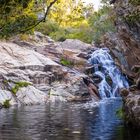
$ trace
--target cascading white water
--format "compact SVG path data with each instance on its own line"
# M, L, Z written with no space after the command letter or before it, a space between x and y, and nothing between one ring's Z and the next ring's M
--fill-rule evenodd
M125 76L122 75L122 74L115 64L110 54L109 53L109 49L105 48L100 48L102 49L98 49L92 53L90 58L89 61L94 67L93 74L94 75L99 76L101 80L102 79L98 86L99 86L99 89L100 95L102 98L113 97L119 96L119 89L124 87L127 88L129 87L129 85ZM110 80L110 84L109 82Z

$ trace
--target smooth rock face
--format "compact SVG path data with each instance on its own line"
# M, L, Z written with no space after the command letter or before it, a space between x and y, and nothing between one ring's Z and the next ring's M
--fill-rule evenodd
M89 57L88 52L94 48L95 48L95 47L89 44L87 44L76 39L68 39L63 42L59 43L58 47L55 48L59 51L58 52L62 54L60 59L63 58L66 60L67 60L72 63L74 68L78 69L78 70L83 72L83 71L87 65L87 60Z
M42 104L46 102L47 102L48 98L46 94L43 92L39 90L32 86L27 86L29 87L24 87L18 90L18 92L16 94L17 99L19 100L21 104L28 105L38 104Z
M28 68L33 67L34 71L36 69L41 69L43 66L48 65L59 65L50 59L34 51L24 48L21 47L13 43L7 42L9 43L3 42L1 42L0 45L0 66L11 67L26 67Z
M63 43L56 43L48 37L36 31L34 36L30 36L29 42L18 39L17 38L11 42L0 42L0 105L3 105L6 100L9 100L10 105L24 105L43 104L48 102L46 101L52 101L56 100L65 101L72 101L76 100L81 101L83 100L82 95L84 94L88 94L88 90L83 82L82 77L86 76L86 75L74 69L69 67L63 66L60 63L61 58L66 56L73 59L74 64L78 64L82 65L86 63L86 59L77 56L82 53L83 49L87 49L92 46L77 40L67 41ZM62 49L62 44L66 44L64 43L71 45L68 50ZM31 83L27 86L21 85L25 83ZM76 45L77 48L75 50L73 45Z
M0 103L3 104L5 99L6 100L10 100L10 104L12 105L17 104L23 104L27 105L45 103L47 100L47 95L46 93L41 91L36 88L36 84L41 84L41 83L45 84L49 84L54 81L58 79L58 75L60 80L60 76L63 77L63 73L61 68L61 72L62 73L57 75L57 72L54 76L54 72L50 70L52 69L59 70L60 72L60 65L55 62L49 58L48 58L43 55L38 53L31 49L25 48L27 47L22 47L14 43L10 42L1 42L0 45L0 85L1 89L5 90L1 90L0 97ZM15 96L12 92L12 89L16 90L15 87L17 87L16 83L18 82L22 83L23 81L32 83L34 85L32 86L24 87L20 87Z
M11 101L10 102L10 105L27 105L40 104L44 104L48 100L46 95L45 93L38 90L34 87L30 86L26 87L24 87L19 89L19 91L15 94L17 95L13 95L10 91L3 90L0 90L0 103L2 104L7 100Z
M62 49L74 50L76 53L76 51L79 52L86 51L86 50L91 48L91 45L89 44L87 44L79 40L73 39L66 39L64 42L60 43L60 47L62 47Z

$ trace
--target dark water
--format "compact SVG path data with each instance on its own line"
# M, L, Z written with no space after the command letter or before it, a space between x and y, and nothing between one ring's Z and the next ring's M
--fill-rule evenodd
M4 109L0 110L0 140L139 140L140 137L136 134L128 129L124 127L123 122L116 115L116 110L121 107L122 102L118 99L113 100L109 99L95 107L92 103L79 103L75 104L67 103L51 103L45 106L32 106L16 108Z

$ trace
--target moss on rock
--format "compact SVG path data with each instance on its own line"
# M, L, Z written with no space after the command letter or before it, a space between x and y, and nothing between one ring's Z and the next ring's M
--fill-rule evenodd
M3 103L2 107L7 108L11 107L10 106L10 98L9 100L5 100Z
M31 83L24 81L18 81L20 82L16 82L14 87L12 87L11 92L16 95L16 94L20 88L29 86L30 84L31 86Z

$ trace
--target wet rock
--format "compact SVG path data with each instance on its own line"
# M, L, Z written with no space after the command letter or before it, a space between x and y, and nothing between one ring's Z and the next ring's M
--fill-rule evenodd
M102 77L101 77L98 75L94 74L93 77L93 81L97 84L98 84L103 80Z
M90 65L85 67L85 73L89 75L89 74L93 74L96 70L97 68L101 71L102 68L100 64L93 64L95 65Z
M110 76L108 74L105 78L108 84L111 86L113 85L113 82Z
M85 69L85 73L88 74L88 75L93 73L93 70L94 66L89 66L91 67L86 67Z
M140 72L140 65L134 65L131 70L136 73Z
M129 90L124 88L122 90L121 88L120 94L123 98L124 97L128 96L129 92Z
M54 91L57 91L57 93L61 96L65 96L63 95L68 96L66 95L71 96L80 96L85 93L88 93L88 90L86 86L83 82L82 78L80 77L71 77L69 83L67 83L67 84L63 82L59 84L57 84L53 83L52 86ZM61 89L61 92L58 92L60 91Z
M136 85L139 90L140 88L140 78L136 81Z
M70 78L69 83L65 83L63 82L56 84L52 85L51 84L52 88L50 93L51 101L59 100L60 102L61 100L64 101L88 101L92 99L94 101L96 101L94 97L95 96L91 97L91 96L89 92L90 92L88 88L83 81L83 77L86 75L77 76L73 77L72 78L70 74L69 80Z
M81 52L81 53L76 56L78 57L86 59L89 59L90 57L87 53Z
M129 87L129 89L132 93L133 92L137 90L137 86L135 85L133 85Z

